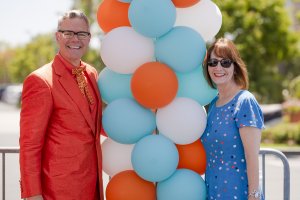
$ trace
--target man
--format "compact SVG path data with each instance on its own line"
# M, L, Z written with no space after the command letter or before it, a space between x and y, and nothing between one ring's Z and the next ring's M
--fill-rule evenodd
M96 69L80 60L87 50L90 40L89 23L87 18L81 11L73 10L64 14L58 22L58 29L55 35L59 50L53 61L36 70L27 77L23 85L20 127L20 159L21 181L21 197L30 200L95 200L103 199L103 192L100 139L101 121L101 102L96 80L98 75Z

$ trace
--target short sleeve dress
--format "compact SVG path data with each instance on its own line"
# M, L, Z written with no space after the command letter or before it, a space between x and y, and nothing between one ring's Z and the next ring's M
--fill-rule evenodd
M248 184L246 164L245 156L242 142L239 131L239 128L247 126L252 127L256 127L260 129L264 128L263 119L263 114L254 96L248 90L241 90L232 100L223 106L217 107L215 104L218 98L217 96L211 103L208 113L207 126L201 138L201 140L205 148L207 159L207 163L205 175L205 179L207 190L207 199L210 200L247 200L248 192Z

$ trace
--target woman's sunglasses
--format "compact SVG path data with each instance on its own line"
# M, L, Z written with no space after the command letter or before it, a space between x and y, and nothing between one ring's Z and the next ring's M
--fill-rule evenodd
M233 62L232 60L228 59L222 59L220 60L216 59L210 59L207 63L208 66L212 67L216 67L220 61L221 66L224 68L229 68Z

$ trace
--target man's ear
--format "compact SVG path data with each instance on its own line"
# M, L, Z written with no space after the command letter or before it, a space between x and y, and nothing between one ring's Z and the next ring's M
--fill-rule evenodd
M56 43L57 42L60 40L60 34L57 32L55 32Z

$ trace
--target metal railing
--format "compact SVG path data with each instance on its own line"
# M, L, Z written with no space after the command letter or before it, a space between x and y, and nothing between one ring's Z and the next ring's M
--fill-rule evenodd
M265 177L266 173L265 169L266 155L273 155L281 159L283 166L284 180L283 182L284 200L290 200L290 169L288 161L285 155L281 152L277 150L269 148L261 148L260 150L260 154L262 158L261 168L262 170L262 188L264 196L265 196L265 184L266 186ZM12 147L6 148L0 147L0 152L2 155L2 200L5 200L5 158L6 154L11 153L19 153L19 147Z
M283 174L284 178L283 183L283 199L286 200L290 200L290 169L288 161L286 156L280 151L274 149L268 148L261 148L260 150L260 154L262 158L262 168L261 166L262 172L262 187L263 193L266 199L265 190L265 184L266 186L265 177L266 173L265 166L266 155L273 155L277 157L278 158L280 158L283 164Z
M0 147L0 152L2 155L2 200L5 200L5 177L6 179L5 174L5 166L6 154L11 153L19 153L19 147Z

